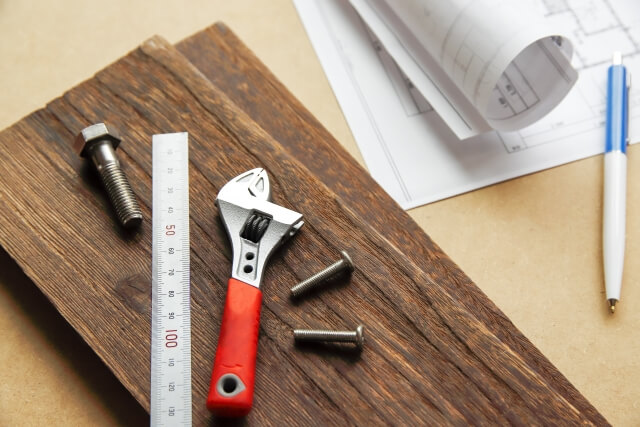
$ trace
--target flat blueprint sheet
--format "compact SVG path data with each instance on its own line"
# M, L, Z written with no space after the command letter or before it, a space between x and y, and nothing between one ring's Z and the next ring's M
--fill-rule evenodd
M548 20L563 26L574 46L573 65L581 75L573 90L550 114L533 125L516 132L491 132L463 140L458 139L397 66L374 35L369 30L347 0L294 0L299 13L356 140L371 174L402 207L407 209L446 198L512 178L601 153L604 148L604 122L606 103L606 74L614 49L622 52L624 62L631 74L640 69L640 2L632 0L538 0ZM632 86L630 97L630 140L635 142L640 128L639 115L640 91Z

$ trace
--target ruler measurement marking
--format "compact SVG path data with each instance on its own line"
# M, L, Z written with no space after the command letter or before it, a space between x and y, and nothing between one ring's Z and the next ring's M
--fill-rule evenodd
M152 258L152 329L151 368L151 425L169 425L176 426L191 425L191 363L190 274L188 180L188 137L186 133L178 134L153 135L153 167L152 233L153 239Z

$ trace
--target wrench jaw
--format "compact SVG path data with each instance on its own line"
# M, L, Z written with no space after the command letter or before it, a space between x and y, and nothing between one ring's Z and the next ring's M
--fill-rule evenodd
M266 170L262 168L255 168L239 175L231 180L226 184L222 188L219 192L217 199L225 200L249 197L267 201L271 201L271 188L269 178Z
M233 252L232 277L259 289L266 263L275 249L295 234L304 223L301 214L270 202L271 198L271 188L266 170L259 167L239 175L224 186L220 191L216 201L232 245ZM259 227L254 224L254 219L262 221Z

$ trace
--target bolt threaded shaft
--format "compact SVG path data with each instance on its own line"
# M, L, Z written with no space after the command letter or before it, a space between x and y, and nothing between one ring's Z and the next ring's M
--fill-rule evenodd
M296 340L303 341L312 341L341 342L355 342L356 338L356 331L340 331L318 330L294 330L294 336Z
M291 288L291 296L295 298L328 281L328 280L344 271L353 271L353 264L348 254L344 251L340 252L343 258L328 267L308 278Z
M295 341L320 342L330 342L353 343L360 349L362 349L364 342L364 326L359 324L355 331L342 331L320 330L309 330L297 329L293 331Z
M118 163L111 163L104 166L100 171L100 176L105 188L112 203L115 208L116 214L120 222L124 227L129 228L138 226L142 220L142 213L138 203L127 179L120 167Z

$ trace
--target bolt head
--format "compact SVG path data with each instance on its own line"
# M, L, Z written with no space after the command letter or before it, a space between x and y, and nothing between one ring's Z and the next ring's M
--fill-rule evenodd
M118 132L112 127L108 126L104 123L98 123L83 129L77 136L73 145L74 152L82 157L87 157L87 149L93 144L106 139L110 141L115 151L121 141L121 139Z
M354 266L351 258L346 251L341 251L341 255L343 260L346 264L349 269L349 271L353 271L354 270Z
M361 349L363 347L365 339L364 334L364 325L360 324L356 329L356 343L357 347Z

